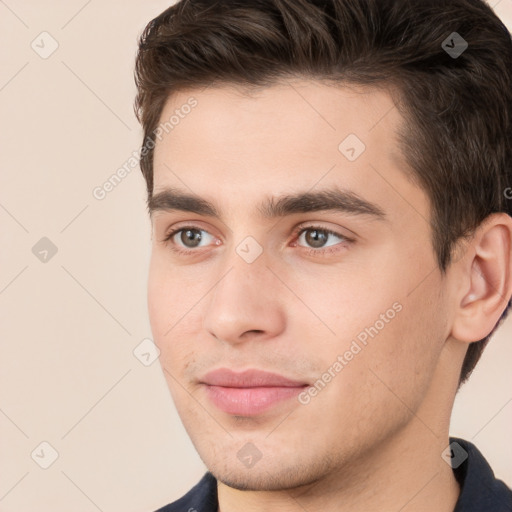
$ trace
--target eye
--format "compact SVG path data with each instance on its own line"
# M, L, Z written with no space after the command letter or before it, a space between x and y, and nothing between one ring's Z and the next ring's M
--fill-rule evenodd
M298 242L299 241L305 242L306 245L299 244L299 245L315 249L320 249L333 246L345 242L351 242L352 240L337 232L318 226L301 226L296 230ZM329 237L332 240L329 242Z
M202 247L201 242L206 241L211 243L211 241L214 237L203 229L193 226L187 226L173 230L167 234L163 241L164 242L172 242L173 249L179 252L183 252L187 253L197 248ZM208 243L204 244L208 246Z

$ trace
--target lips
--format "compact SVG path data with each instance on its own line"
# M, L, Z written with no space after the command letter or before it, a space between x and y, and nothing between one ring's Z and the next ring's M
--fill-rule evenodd
M292 380L280 375L260 370L252 369L237 373L229 369L222 368L208 373L201 379L202 382L209 385L238 388L261 387L300 387L306 385L306 382Z
M259 414L275 406L280 402L291 399L309 385L303 381L292 380L281 375L254 369L247 370L242 372L234 372L230 369L222 368L207 373L200 381L204 388L209 399L217 407L228 414L244 416L251 416Z

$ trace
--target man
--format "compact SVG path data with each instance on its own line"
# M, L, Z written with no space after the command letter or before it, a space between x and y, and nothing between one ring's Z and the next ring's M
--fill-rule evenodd
M161 364L180 417L208 471L189 493L160 511L430 511L512 511L512 491L494 476L482 454L470 442L449 437L450 415L457 389L469 376L492 332L505 316L512 296L512 225L510 192L512 184L512 44L509 32L485 3L478 0L422 1L392 0L183 0L150 22L141 37L135 75L138 91L135 109L145 131L140 165L146 180L153 233L148 295L150 321Z

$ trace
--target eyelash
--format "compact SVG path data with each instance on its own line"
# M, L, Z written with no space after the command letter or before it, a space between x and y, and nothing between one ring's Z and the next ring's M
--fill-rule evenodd
M184 249L171 242L172 238L177 234L183 231L191 230L208 232L198 226L188 225L176 229L167 234L162 242L168 245L172 245L171 250L176 253L183 255L190 255L194 253L201 253L200 249ZM296 228L293 233L294 237L294 243L296 243L301 234L306 231L318 231L327 235L331 235L340 238L341 242L335 245L345 244L354 242L354 240L343 235L335 231L324 228L320 226L310 225L306 226L302 225ZM298 246L312 254L317 255L323 255L328 252L332 252L332 246L328 246L324 248L317 249L310 247L310 248Z

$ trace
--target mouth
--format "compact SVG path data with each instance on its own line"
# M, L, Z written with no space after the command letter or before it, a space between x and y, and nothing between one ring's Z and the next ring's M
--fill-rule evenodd
M218 408L229 415L248 416L253 416L264 412L284 401L292 399L310 385L306 382L289 379L281 375L253 369L237 373L225 368L208 372L199 382L203 385L209 400Z

